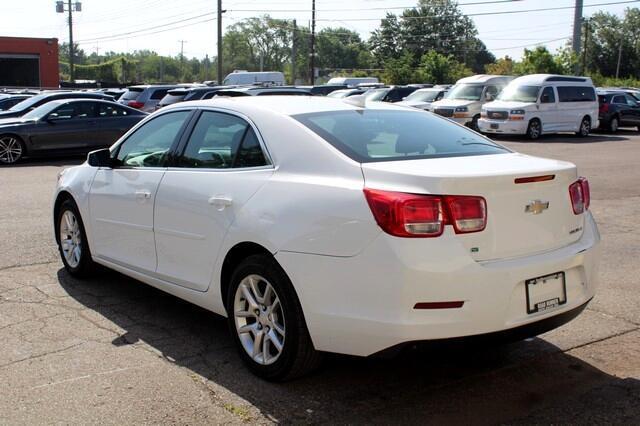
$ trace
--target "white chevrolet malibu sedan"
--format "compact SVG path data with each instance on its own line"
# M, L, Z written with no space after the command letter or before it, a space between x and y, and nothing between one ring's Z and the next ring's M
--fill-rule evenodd
M589 184L570 163L518 154L462 126L430 113L386 104L313 97L221 98L166 107L139 123L108 150L93 151L85 164L65 170L59 175L53 211L56 237L64 267L74 276L88 277L98 263L226 317L242 358L253 372L268 380L285 380L304 374L318 365L324 352L367 356L411 342L482 335L527 337L552 329L576 317L593 297L596 289L600 237L589 208Z

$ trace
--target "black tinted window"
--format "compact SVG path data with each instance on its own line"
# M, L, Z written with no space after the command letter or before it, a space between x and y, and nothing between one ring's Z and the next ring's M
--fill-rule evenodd
M126 116L131 113L127 110L118 106L109 104L98 104L98 117L109 117Z
M169 89L158 89L154 91L153 92L150 98L150 99L155 100L159 100L161 99L167 94L168 90Z
M120 145L117 156L117 159L121 165L135 167L161 167L165 165L167 154L177 137L186 119L189 115L191 111L179 111L161 115L147 122L139 128Z
M574 87L568 86L562 87L558 86L557 89L560 102L577 102L594 101L596 100L594 88L590 87Z
M555 96L554 91L552 87L545 87L541 95L541 103L555 103Z
M424 112L373 110L351 110L304 114L293 117L309 128L346 155L359 162L366 162L464 156L494 154L509 152L509 150L461 126L454 125L447 120Z
M49 116L51 118L66 118L70 119L75 118L79 119L82 118L90 118L95 117L94 108L95 104L91 102L74 102L76 103L65 104L59 107L52 112Z
M253 167L265 164L264 157L262 151L253 131L247 122L240 118L232 115L209 111L204 111L200 117L189 139L184 153L179 162L180 167L199 168L220 168L243 167Z

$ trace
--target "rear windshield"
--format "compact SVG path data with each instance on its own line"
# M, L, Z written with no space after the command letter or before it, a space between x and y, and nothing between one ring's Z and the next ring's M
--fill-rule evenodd
M159 104L166 106L166 105L170 105L176 103L182 102L187 94L187 92L179 92L175 93L169 92L159 101Z
M419 90L412 93L404 99L406 100L426 102L432 102L437 98L441 91L439 90Z
M293 117L353 160L363 163L385 161L497 154L511 151L470 130L452 123L445 119L424 112L380 110L369 109L302 114Z
M123 95L121 99L124 100L136 100L137 98L144 90L143 88L128 88L126 92Z
M11 111L24 111L36 105L42 101L47 99L51 95L45 94L40 94L42 95L37 95L19 102L9 109Z

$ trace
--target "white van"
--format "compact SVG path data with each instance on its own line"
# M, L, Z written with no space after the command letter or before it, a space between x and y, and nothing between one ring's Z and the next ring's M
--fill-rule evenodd
M515 134L526 135L531 139L538 139L543 133L574 132L580 136L588 136L591 129L598 126L598 118L599 106L594 85L589 77L583 77L541 74L534 74L516 78L503 90L496 101L488 103L483 107L482 116L478 123L480 132L498 134Z
M349 87L355 87L361 84L368 84L372 83L374 84L379 83L378 78L374 77L333 77L325 84L330 85L346 85Z
M283 73L270 71L266 72L250 72L243 70L235 70L235 71L227 75L223 81L222 85L248 85L264 83L269 83L273 85L285 85L285 78Z
M481 108L484 103L495 100L498 95L502 90L514 77L510 76L492 75L486 75L482 74L460 79L456 83L448 92L444 99L431 104L430 111L477 130L477 123L480 118Z

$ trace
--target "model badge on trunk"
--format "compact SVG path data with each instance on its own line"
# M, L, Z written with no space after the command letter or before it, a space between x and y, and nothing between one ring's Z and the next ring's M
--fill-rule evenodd
M534 200L525 206L525 212L535 214L535 215L540 214L549 207L549 202L544 202L540 200Z

